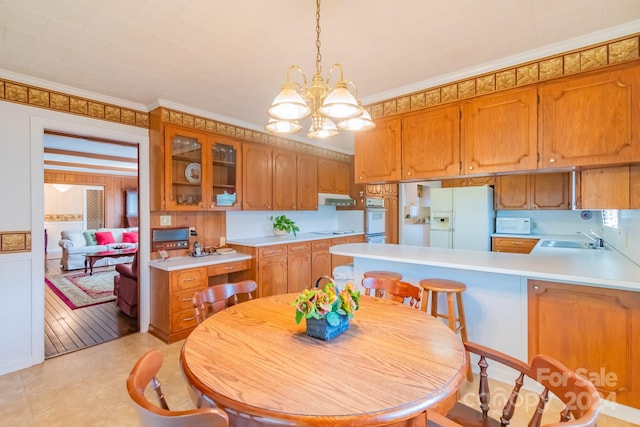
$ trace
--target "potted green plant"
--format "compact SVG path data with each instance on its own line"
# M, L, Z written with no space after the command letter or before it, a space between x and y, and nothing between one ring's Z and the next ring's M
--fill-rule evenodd
M269 218L272 222L273 229L275 234L284 234L293 233L294 237L296 234L300 230L298 226L296 226L294 221L288 218L284 215L274 216L273 215Z

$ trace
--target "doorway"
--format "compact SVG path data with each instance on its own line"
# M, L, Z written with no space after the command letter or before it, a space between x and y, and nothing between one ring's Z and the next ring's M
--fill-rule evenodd
M64 230L97 230L103 228L127 228L125 213L125 189L138 188L138 146L111 141L45 132L44 136L45 202L45 224L49 237L48 247L45 253L45 304L44 347L45 359L102 343L139 331L138 319L130 317L121 312L113 300L84 306L75 306L73 301L69 301L56 285L66 278L70 281L92 280L102 276L100 292L113 296L113 278L117 273L113 264L94 268L94 275L88 278L81 265L61 267L61 249L58 244ZM63 178L66 184L49 184ZM57 172L61 167L65 169L64 173ZM49 203L48 199L53 198L56 203Z

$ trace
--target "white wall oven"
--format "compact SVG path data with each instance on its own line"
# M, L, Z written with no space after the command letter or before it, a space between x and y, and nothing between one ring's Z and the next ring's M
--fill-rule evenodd
M365 231L367 243L386 243L386 210L384 207L384 198L366 198L365 203Z

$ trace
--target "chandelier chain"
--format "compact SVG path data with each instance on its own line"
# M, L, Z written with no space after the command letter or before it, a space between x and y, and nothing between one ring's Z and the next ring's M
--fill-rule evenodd
M321 75L321 63L322 57L320 51L321 44L320 39L320 34L321 30L320 25L320 0L316 0L316 46L317 50L316 63L316 73Z

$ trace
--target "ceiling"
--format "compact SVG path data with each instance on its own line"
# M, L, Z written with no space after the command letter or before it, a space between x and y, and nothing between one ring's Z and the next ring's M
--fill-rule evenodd
M211 0L0 0L0 76L145 110L161 105L261 131L267 119L266 110L284 82L287 67L295 63L303 68L309 79L315 70L315 2L311 0L251 0L233 1ZM343 63L346 78L356 83L360 99L367 104L439 84L640 31L640 0L324 0L321 7L321 46L323 73L335 62ZM353 136L347 133L324 141L318 145L353 154ZM310 143L302 133L290 138Z

